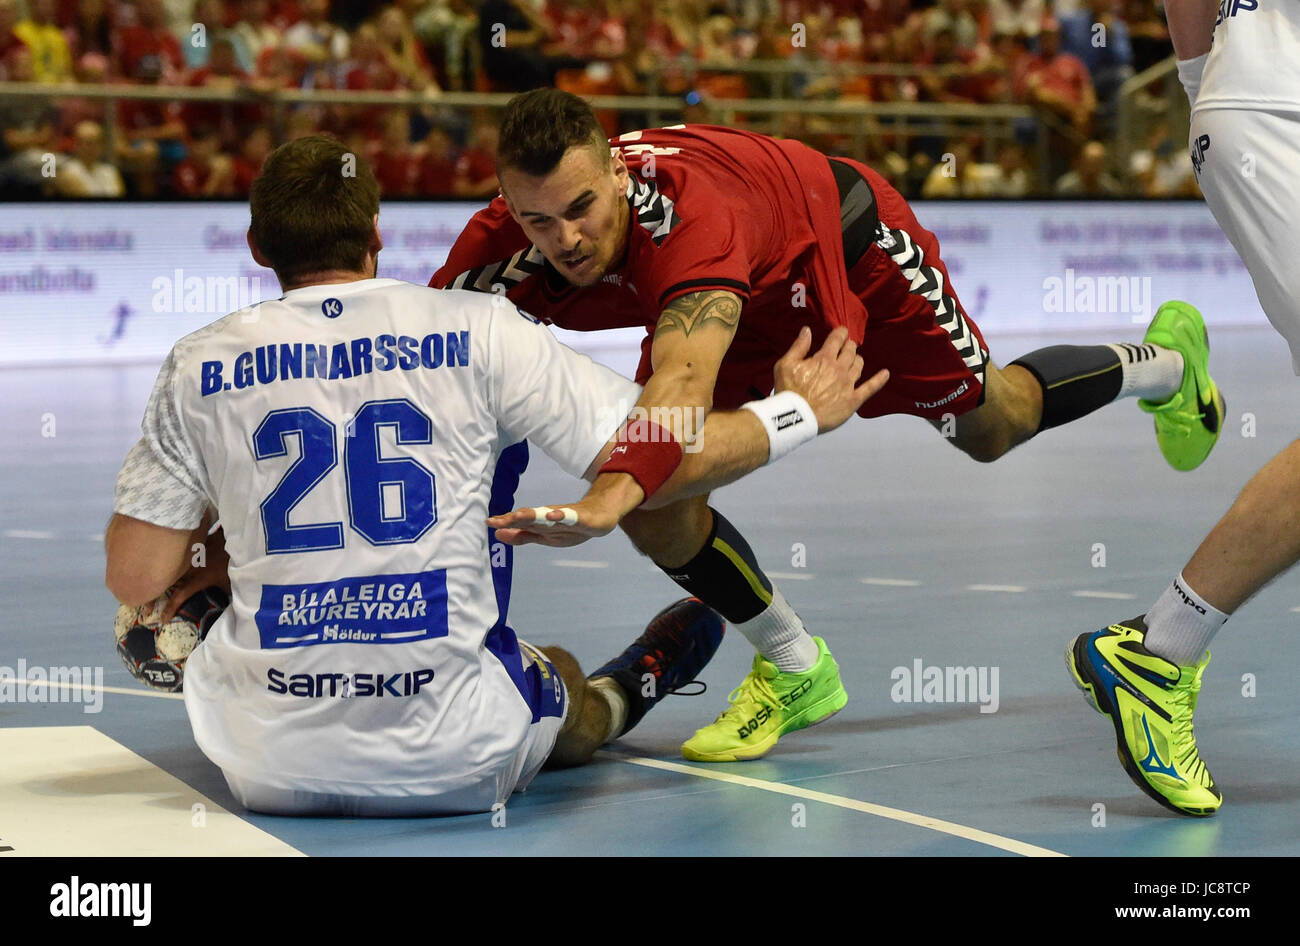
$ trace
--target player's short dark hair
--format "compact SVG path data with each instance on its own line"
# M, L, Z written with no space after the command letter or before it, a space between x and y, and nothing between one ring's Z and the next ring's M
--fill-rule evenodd
M497 169L512 168L533 176L544 176L553 171L567 151L574 146L592 145L609 161L608 139L587 102L573 94L552 88L540 88L521 94L511 99L505 108L500 129Z
M333 270L360 270L364 264L379 207L379 186L367 162L333 137L312 134L281 145L268 156L250 191L251 231L255 243L282 282L304 274Z

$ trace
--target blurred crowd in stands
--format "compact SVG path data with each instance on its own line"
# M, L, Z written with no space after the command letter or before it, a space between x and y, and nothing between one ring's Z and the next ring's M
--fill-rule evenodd
M494 112L440 106L443 91L513 92L550 84L583 95L676 96L686 120L746 124L743 109L718 113L710 102L784 97L809 102L914 102L1024 105L1044 119L1049 148L1036 148L1036 121L1012 123L999 139L952 137L889 118L872 119L863 157L910 196L1194 196L1197 190L1185 148L1176 140L1153 87L1142 141L1128 146L1123 168L1112 158L1120 88L1126 80L1172 54L1159 0L394 0L0 0L0 81L204 87L252 91L238 103L121 99L114 107L71 90L51 100L0 96L0 195L238 197L246 194L266 155L278 142L322 130L333 134L373 162L385 196L488 198L496 192ZM289 88L420 92L419 108L302 104L278 114L260 93ZM794 108L781 119L780 131L830 153L852 153L852 132L842 120ZM600 112L610 135L645 124L644 112Z

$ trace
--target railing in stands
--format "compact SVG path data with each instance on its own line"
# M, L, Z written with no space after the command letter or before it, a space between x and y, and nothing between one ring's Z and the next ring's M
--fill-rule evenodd
M1046 166L1047 133L1039 114L1029 106L925 103L917 102L895 103L790 99L708 99L703 104L703 119L722 124L742 123L756 131L783 135L787 117L796 117L809 134L841 136L852 143L847 155L870 162L869 138L884 136L906 139L951 139L974 135L984 138L984 157L992 160L997 142L1015 136L1017 122L1033 126L1039 158ZM0 102L19 100L105 100L110 115L119 100L141 100L175 102L259 103L271 106L276 139L282 141L289 109L308 104L368 107L406 107L472 111L478 109L501 110L513 96L507 93L444 92L431 96L423 92L404 91L388 92L290 89L261 91L246 87L231 89L179 86L56 84L0 82ZM625 114L640 120L634 127L658 127L683 121L687 105L677 96L594 96L587 97L594 109ZM113 154L115 128L105 128L107 152Z

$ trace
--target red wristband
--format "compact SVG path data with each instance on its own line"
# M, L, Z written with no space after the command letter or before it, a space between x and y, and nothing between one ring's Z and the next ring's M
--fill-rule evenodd
M643 490L646 499L650 498L671 476L683 459L683 449L670 430L644 419L629 422L619 430L617 443L609 458L599 469L599 473L625 472L632 476Z

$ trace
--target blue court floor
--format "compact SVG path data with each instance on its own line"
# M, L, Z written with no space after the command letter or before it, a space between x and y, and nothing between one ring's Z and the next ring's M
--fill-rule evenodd
M9 447L0 469L0 667L102 666L107 690L97 713L81 702L0 702L0 755L13 745L23 764L0 766L0 844L19 854L51 853L53 819L81 819L60 853L157 853L134 832L101 814L127 804L183 840L201 812L213 819L205 850L323 855L609 854L1100 855L1300 855L1300 691L1289 678L1300 654L1300 573L1282 577L1233 618L1215 642L1197 717L1200 747L1226 798L1219 816L1201 822L1168 814L1133 787L1116 762L1112 729L1070 685L1061 655L1071 636L1145 611L1253 472L1300 432L1300 390L1283 344L1269 329L1213 332L1213 369L1228 398L1228 422L1219 446L1201 470L1180 475L1164 465L1148 418L1130 400L1045 435L989 466L969 461L916 418L856 421L714 496L814 633L825 636L840 664L851 702L834 720L785 739L765 760L729 766L685 763L677 748L698 726L711 722L748 668L752 653L740 635L729 636L705 673L706 695L668 698L634 732L582 769L543 774L499 816L374 821L270 818L238 809L218 771L195 747L180 700L153 697L127 675L112 649L113 600L102 585L102 538L118 464L135 437L155 368L12 369L0 372L0 433ZM528 548L518 553L511 623L529 642L564 646L591 668L622 648L679 590L616 535L567 551ZM903 702L917 668L973 667L986 686L961 702ZM520 504L576 499L581 489L540 457L520 488ZM989 339L1000 364L1043 344L1107 339L1043 337Z

